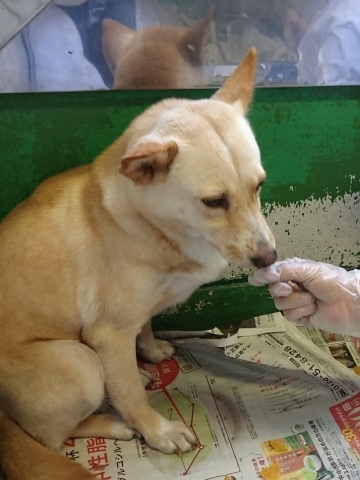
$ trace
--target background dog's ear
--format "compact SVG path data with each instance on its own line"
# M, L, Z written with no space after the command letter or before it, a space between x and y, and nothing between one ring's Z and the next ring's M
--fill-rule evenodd
M256 77L257 61L257 54L255 48L251 48L247 53L241 63L224 83L220 89L214 94L213 98L230 104L234 104L239 101L245 114L247 113L252 100Z
M146 141L134 146L126 155L122 157L119 168L119 172L129 178L136 184L147 184L151 182L156 174L160 172L167 172L169 169L171 164L178 152L178 144L174 141L170 141L164 144L156 141Z
M112 74L114 74L117 62L126 53L136 34L136 31L131 29L124 25L112 19L107 18L102 21L102 47L103 53Z
M181 39L179 46L180 51L189 61L189 62L195 66L202 66L203 60L203 48L208 32L209 26L212 20L214 13L215 8L216 7L212 6L209 11L207 15L187 30L186 31Z

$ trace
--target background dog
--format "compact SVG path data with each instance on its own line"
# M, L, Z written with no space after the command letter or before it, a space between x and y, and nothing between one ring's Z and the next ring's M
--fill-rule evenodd
M243 266L265 267L276 260L273 237L260 210L259 192L265 177L257 144L245 115L252 98L256 66L256 53L252 48L241 64L211 99L195 101L172 99L158 103L139 116L119 139L92 163L48 179L30 197L11 212L0 226L0 462L10 480L88 479L94 478L79 465L56 453L68 437L103 437L130 440L138 431L151 447L166 453L189 451L196 442L194 434L184 423L168 421L149 405L136 362L136 350L150 362L162 362L174 353L169 342L153 339L150 318L169 306L185 300L201 284L214 280L229 262ZM119 416L92 415L103 401L105 388Z
M178 27L166 26L149 26L137 31L131 29L120 23L106 18L103 22L103 53L114 78L113 89L169 89L198 87L205 84L203 73L203 49L209 26L213 16L214 8L212 8L206 16L189 29L185 30Z

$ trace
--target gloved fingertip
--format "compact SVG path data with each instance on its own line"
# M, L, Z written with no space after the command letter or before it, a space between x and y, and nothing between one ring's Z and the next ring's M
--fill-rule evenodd
M293 290L291 286L287 283L279 282L275 282L277 283L272 283L269 287L269 291L271 296L274 297L282 297L287 296L291 294Z
M248 277L248 281L250 285L257 286L263 286L264 284L264 282L257 278L255 275L258 272L252 272Z
M304 316L306 317L303 317L295 319L290 319L286 317L288 321L296 325L301 326L305 326L311 329L314 328L310 321L310 317L308 316Z
M279 281L280 275L280 267L277 262L276 262L268 267L259 269L251 274L248 278L249 284L256 286L261 286Z

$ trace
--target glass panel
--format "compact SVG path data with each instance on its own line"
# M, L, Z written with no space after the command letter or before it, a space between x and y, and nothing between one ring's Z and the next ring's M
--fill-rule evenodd
M4 45L0 52L0 92L85 90L106 89L149 89L218 87L241 60L246 51L253 46L257 48L259 60L257 86L342 85L360 83L360 0L111 0L54 0L9 41L7 40L48 2L44 0L0 0L0 46ZM12 22L8 20L10 13L16 19Z
M0 48L2 47L13 37L36 15L47 5L50 3L50 0L32 0L28 1L14 0L0 0Z

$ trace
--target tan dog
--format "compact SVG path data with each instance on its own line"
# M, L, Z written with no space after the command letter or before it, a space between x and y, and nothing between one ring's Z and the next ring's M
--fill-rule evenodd
M13 210L0 226L0 461L10 480L83 480L94 478L80 466L57 453L66 438L86 436L129 439L139 431L151 447L166 453L190 450L197 440L184 423L167 421L149 405L136 362L136 343L141 356L153 362L160 362L172 356L173 348L167 342L153 339L150 318L170 305L183 301L201 284L214 280L229 262L244 266L267 266L276 260L273 237L260 211L259 191L265 177L257 144L245 116L252 96L256 65L256 52L252 49L239 67L211 99L194 101L170 99L158 103L137 118L120 138L90 165L74 169L45 181L30 198ZM121 417L92 414L102 402L105 388Z
M203 70L203 48L208 28L213 16L213 7L206 17L187 30L170 26L149 26L137 32L111 19L104 19L103 24L103 53L114 78L113 89L169 89L197 87L204 85Z

